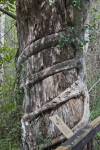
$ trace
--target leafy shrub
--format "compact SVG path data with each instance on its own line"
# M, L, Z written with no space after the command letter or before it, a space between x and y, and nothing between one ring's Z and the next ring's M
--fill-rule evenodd
M59 49L62 49L64 47L72 44L74 46L75 50L83 50L83 46L89 41L87 41L83 39L78 38L77 33L77 31L74 27L68 26L66 30L68 32L66 34L62 34L59 40L60 44L57 45L58 50Z
M0 150L8 150L9 147L19 147L21 142L21 124L20 122L22 114L22 110L21 106L18 106L14 108L11 112L7 113L4 112L0 114L0 118L1 116L0 121L0 143L3 143L1 144L0 145Z

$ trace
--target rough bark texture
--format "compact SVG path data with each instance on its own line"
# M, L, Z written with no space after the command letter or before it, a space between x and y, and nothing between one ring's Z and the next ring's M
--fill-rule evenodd
M54 125L50 120L49 117L57 113L61 119L71 128L73 128L73 132L78 130L87 124L89 117L89 101L87 89L85 83L84 84L85 70L84 55L83 51L75 51L72 45L68 45L61 50L58 50L56 46L59 42L54 35L59 35L60 33L65 32L66 27L73 24L79 31L79 38L85 34L81 34L81 26L87 23L87 18L89 3L87 2L81 6L81 11L74 11L69 1L65 2L62 0L58 0L51 4L48 0L29 0L19 0L17 6L17 23L19 46L19 56L17 64L18 69L21 73L21 85L24 89L24 99L23 103L24 115L21 121L22 122L23 134L22 133L23 141L23 150L29 150L38 149L38 146L44 142L44 145L47 141L47 134L52 143L50 147L51 147L65 139L61 138L62 134ZM52 36L52 40L48 38ZM69 93L66 96L66 91ZM41 132L40 136L37 135ZM22 65L22 71L20 69ZM67 17L66 20L65 22L65 17ZM65 65L65 67L61 65ZM76 82L74 81L79 80Z

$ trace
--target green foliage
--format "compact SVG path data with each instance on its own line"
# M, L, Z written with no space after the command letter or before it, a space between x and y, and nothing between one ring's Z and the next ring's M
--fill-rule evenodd
M72 5L74 9L79 9L80 11L80 0L72 0Z
M96 56L100 55L99 54L98 51L98 47L96 45L100 44L98 43L97 42L97 37L99 37L100 35L100 30L97 26L97 25L100 21L100 10L95 8L94 5L96 4L92 5L90 9L91 13L90 18L90 24L85 27L86 28L90 29L89 30L90 47L90 49L89 53L91 53L91 58L89 59L92 59L87 61L89 61L88 68L89 73L87 77L88 85L89 90L91 88L91 84L93 85L100 77L100 70L97 68L96 69L95 63L96 63L98 67L98 61L97 63L96 61ZM100 89L100 83L99 83L91 90L90 95L90 106L91 114L90 119L91 121L95 119L99 116L100 116L100 97L99 93ZM96 92L99 95L95 95ZM92 60L93 62L89 62ZM94 63L94 59L95 61ZM95 65L95 69L94 67ZM95 4L95 1L94 2Z
M98 106L98 108L96 105L94 110L91 110L91 114L90 119L91 121L97 118L100 114L100 102Z
M56 1L54 0L49 0L50 4L54 3Z
M39 130L35 136L36 143L38 147L39 150L40 150L39 145L41 144L48 143L46 144L51 143L51 139L50 139L49 135L45 135L44 131L43 130L45 126L45 123L44 122L40 122L39 126Z
M98 102L95 106L95 110L94 108L93 110L91 106L91 110L90 121L91 121L95 119L100 116L100 98L99 100L99 104ZM98 150L98 146L100 145L100 132L97 133L95 139L96 137L96 147Z
M97 145L100 145L100 132L98 132L96 136Z
M7 19L6 24L5 33L7 33L5 37L5 43L3 46L1 42L0 44L0 51L1 55L0 56L1 56L0 63L1 68L3 64L4 73L3 80L3 84L0 85L0 86L2 89L0 97L2 102L1 101L3 107L3 105L11 106L11 109L13 105L14 107L14 102L13 102L15 94L15 80L16 76L15 61L15 57L17 49L17 45L13 44L17 42L16 29L16 27L11 28L11 26L12 22L13 23L12 19L10 19L7 15L6 17L6 21ZM8 29L10 28L12 29L11 30ZM10 109L9 107L6 108ZM8 30L10 31L8 32L7 32ZM10 41L9 39L10 37ZM13 38L13 42L12 40ZM3 104L4 103L6 104ZM6 110L7 112L7 109Z
M2 0L4 1L0 1L0 6L4 9L14 14L16 14L15 5L15 0L10 0L6 1L8 0ZM2 13L3 12L0 12L0 17ZM13 20L14 20L14 19L13 18Z
M75 10L81 10L81 3L84 3L88 0L71 0L72 5Z
M2 63L5 71L5 73L3 79L3 84L0 85L1 89L0 102L1 107L0 110L0 141L4 140L4 145L3 142L1 146L1 150L12 150L12 147L18 147L19 145L19 141L21 141L21 136L20 138L21 130L21 123L20 123L22 112L22 93L23 92L19 91L18 87L15 82L16 78L15 68L14 61L16 51L14 50L17 48L13 47L9 48L6 46L1 45L1 49L0 47L1 53L1 57L0 62L2 66ZM8 139L10 140L6 140L6 138ZM16 84L16 88L15 86ZM10 144L10 148L9 146Z
M11 143L10 139L1 139L0 142L0 150L12 150L11 147Z
M96 36L97 33L98 35L98 28L96 26L100 19L100 12L97 8L96 10L93 6L91 6L90 11L91 11L90 24L89 28L90 30L89 29L90 33L90 40L96 40L95 36Z
M99 44L98 42L98 38L100 35L100 28L97 27L97 26L100 21L100 9L97 9L96 5L95 5L95 1L93 1L94 4L91 6L90 11L91 12L90 19L90 25L87 25L87 27L89 30L90 46L90 51L92 55L91 56L93 55L92 60L92 62L94 62L93 66L91 62L89 65L89 68L88 68L90 72L88 76L88 81L87 79L89 86L90 84L89 89L91 88L91 84L93 85L100 77L100 70L98 68L97 69L95 64L98 64L98 62L96 62L96 58L99 54L98 51L99 49L97 48ZM100 88L100 84L97 84L92 90L90 93L90 108L91 112L90 121L94 120L95 119L99 116L100 116L100 93L99 95ZM95 149L98 149L98 147L100 144L100 131L98 134L97 132L96 139L96 144L97 148ZM100 1L96 1L97 4ZM94 67L95 65L95 69Z
M79 39L77 35L77 31L74 27L68 26L67 29L67 33L62 35L60 39L59 38L60 44L58 45L57 46L58 49L62 49L64 47L72 44L75 48L75 50L83 50L83 46L89 41L85 41L84 39Z
M5 45L2 46L2 44L0 44L0 51L1 55L0 58L1 56L0 63L0 64L4 64L7 68L8 63L12 63L11 62L14 58L16 50L15 52L13 51L17 48L13 47L10 48Z
M2 66L2 64L5 71L5 73L3 79L3 84L0 84L0 86L1 90L2 88L0 97L1 99L1 104L2 104L0 112L5 111L7 112L8 110L8 112L14 108L15 106L15 102L13 101L15 94L14 90L15 86L15 67L13 63L13 61L15 56L16 50L15 52L15 47L9 48L6 46L1 45L0 47L1 53L0 66ZM10 69L7 68L10 67ZM10 73L13 72L13 74Z
M15 4L13 3L17 0L1 0L0 3L0 4L4 4L8 3Z
M49 136L48 134L45 138L43 135L43 132L37 132L36 136L35 137L36 143L39 147L40 144L47 143L51 143L51 141Z
M89 37L89 41L93 43L94 42L96 41L96 34L98 34L98 32L99 32L97 27L96 26L98 23L100 19L100 12L97 8L96 10L92 5L90 8L91 15L90 17L90 21L89 24L88 24L82 28L82 32L84 32L87 28L89 32L88 31Z
M16 148L12 148L12 150L20 150L22 149Z
M8 150L9 146L10 144L11 146L10 145L11 149L13 147L18 147L19 145L19 139L21 143L21 138L20 134L21 130L21 125L20 121L22 113L22 109L21 106L16 106L12 111L8 113L4 112L1 114L0 112L0 142L2 142L2 146L0 143L1 148L0 146L0 150Z
M20 147L21 141L21 124L20 122L22 114L22 105L23 93L19 88L17 82L18 84L18 80L16 78L15 58L15 57L17 49L17 42L16 27L11 25L15 23L15 22L7 16L6 17L5 40L5 44L0 43L0 51L1 55L0 62L0 69L3 65L4 72L2 85L1 83L0 86L1 90L0 99L0 142L3 144L0 144L0 150L19 150L18 147Z

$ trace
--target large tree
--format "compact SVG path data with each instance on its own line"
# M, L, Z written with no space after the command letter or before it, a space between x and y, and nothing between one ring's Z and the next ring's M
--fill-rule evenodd
M16 3L16 9L17 17L10 13L5 10L0 9L0 10L4 12L15 19L17 23L18 43L19 46L18 51L19 54L16 66L17 66L17 71L21 81L20 88L24 89L24 93L23 104L24 115L21 120L23 132L22 131L23 147L24 150L31 150L40 148L47 149L57 145L61 142L65 140L65 138L62 134L54 125L50 120L49 117L57 113L61 119L75 132L80 129L88 123L89 117L89 98L87 89L85 81L86 76L85 67L85 56L88 45L82 47L82 38L87 40L88 32L86 28L82 33L82 28L88 23L89 13L89 1L76 0L75 2L72 0L51 0L53 1L45 0L18 0ZM76 34L76 30L78 31Z

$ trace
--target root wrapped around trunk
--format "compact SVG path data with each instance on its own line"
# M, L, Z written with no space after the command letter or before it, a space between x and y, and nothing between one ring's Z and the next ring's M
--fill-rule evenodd
M34 119L39 117L39 115L44 114L46 111L54 109L59 105L63 105L62 104L67 102L76 97L82 96L84 100L84 109L83 116L79 123L75 125L72 129L74 133L76 132L85 126L86 126L89 120L90 115L89 108L89 96L88 94L86 85L82 82L78 80L76 82L72 84L70 88L68 88L63 92L55 98L48 103L47 103L44 105L36 112L29 113L24 115L21 121L23 126L24 126L24 130L27 124L29 124L29 122L34 121ZM47 149L45 148L50 147L65 140L66 138L62 135L52 140L53 141L49 144L44 144L40 146L43 149Z
M30 76L26 79L26 83L22 83L20 86L20 88L24 88L26 85L26 87L31 84L33 85L37 83L38 82L42 81L44 79L57 73L61 72L65 70L70 70L74 68L80 69L82 66L81 60L76 58L77 59L73 59L62 62L47 68L41 71Z

